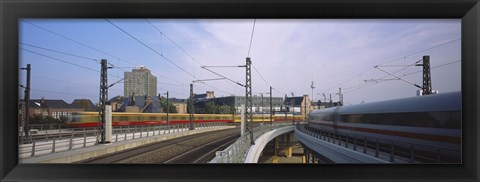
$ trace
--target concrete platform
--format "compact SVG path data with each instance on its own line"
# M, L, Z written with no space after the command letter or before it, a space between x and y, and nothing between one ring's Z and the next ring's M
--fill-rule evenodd
M44 155L36 157L25 159L20 159L19 163L71 163L95 157L111 153L120 151L139 146L156 142L163 141L184 136L205 132L221 130L230 128L234 128L234 126L225 126L223 127L219 127L202 129L198 129L191 131L186 131L175 133L170 133L148 137L138 138L131 140L122 141L83 148Z

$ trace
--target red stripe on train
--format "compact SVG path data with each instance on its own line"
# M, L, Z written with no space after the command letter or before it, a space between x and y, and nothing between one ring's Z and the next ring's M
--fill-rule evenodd
M137 125L144 125L167 124L166 120L161 120L163 121L120 121L112 122L112 126L118 126ZM68 124L69 126L76 127L97 127L101 125L97 122L87 122L83 123L72 123ZM198 123L218 122L231 122L231 120L196 120L193 122ZM173 121L169 121L169 125L176 124L186 124L190 122L189 120L175 120Z
M316 123L319 125L321 125L329 127L335 127L340 129L344 129L363 132L374 133L379 134L396 136L410 138L433 141L443 142L455 144L460 144L462 138L458 137L454 137L437 135L406 132L399 131L385 130L376 129L364 128L355 127L343 126L338 126L330 124Z

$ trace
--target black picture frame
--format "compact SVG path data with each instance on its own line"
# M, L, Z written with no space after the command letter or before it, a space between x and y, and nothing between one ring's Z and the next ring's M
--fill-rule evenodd
M480 5L478 0L303 0L299 1L289 0L203 0L199 1L189 0L137 1L133 0L123 1L90 0L86 1L70 0L43 0L35 1L25 0L13 1L1 0L0 5L1 48L0 77L0 180L5 181L179 181L328 181L474 181L479 181L479 97L480 25ZM17 122L19 72L18 51L18 32L19 18L302 18L352 18L356 19L369 18L404 18L413 19L446 18L462 19L462 36L461 40L462 50L462 117L463 121L462 130L463 163L443 165L364 165L360 164L338 165L264 165L249 164L179 165L105 165L83 164L18 164Z

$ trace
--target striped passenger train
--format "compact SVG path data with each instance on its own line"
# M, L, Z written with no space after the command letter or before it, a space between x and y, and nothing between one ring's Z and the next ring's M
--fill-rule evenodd
M143 125L163 125L167 124L167 113L136 113L116 112L112 112L112 126L120 126ZM99 112L77 112L72 114L71 121L66 125L73 127L95 127L99 126ZM241 116L237 114L238 115L226 114L195 114L193 120L195 123L216 122L237 123L241 123ZM189 114L174 114L170 113L168 117L169 121L168 125L169 124L182 124L189 123ZM264 116L260 115L253 115L253 122L260 123L264 122L266 123L270 122L270 114L265 114ZM289 121L293 120L292 115L286 116L282 116L278 115L272 117L272 122L278 122ZM296 120L303 120L304 116L299 115L295 115L294 118Z
M390 142L394 141L407 148L413 146L419 148L424 147L424 150L436 150L431 152L452 158L456 161L461 161L461 138L462 134L461 129L461 92L446 93L420 96L384 101L345 106L341 106L311 111L309 117L308 126L320 130L333 132L346 133L358 136L383 139L379 142Z

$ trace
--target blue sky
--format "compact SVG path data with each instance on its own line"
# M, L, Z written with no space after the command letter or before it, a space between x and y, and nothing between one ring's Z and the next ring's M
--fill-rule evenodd
M252 68L253 94L268 92L270 85L274 88L273 96L312 94L311 81L315 83L313 98L323 100L322 94L331 95L334 101L338 100L338 88L342 88L345 104L357 104L363 101L368 102L414 96L417 88L404 81L398 80L392 81L364 82L385 77L387 74L372 67L376 65L387 66L412 64L421 59L423 55L430 55L432 71L432 81L433 89L443 92L459 91L461 87L461 20L455 20L314 20L278 20L256 19L250 56L256 70ZM108 83L113 83L121 79L125 70L129 71L134 67L143 65L150 69L158 80L158 93L170 92L170 97L184 98L188 97L191 80L219 78L200 66L231 66L244 65L248 53L254 19L207 20L165 19L93 19L21 19L20 24L20 67L32 64L31 98L62 99L69 103L77 98L86 98L98 103L100 59L106 59L116 68L108 70ZM194 84L194 93L214 91L217 97L232 95L244 95L246 89L226 80L221 80ZM401 71L402 67L380 67L386 71L392 73L412 83L422 85L421 67L412 66ZM214 71L240 83L245 83L245 68L210 68ZM123 94L123 82L109 88L109 98ZM25 84L25 71L20 71L20 84ZM114 25L119 27L142 43L129 36ZM23 98L23 89L19 93Z

